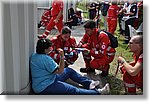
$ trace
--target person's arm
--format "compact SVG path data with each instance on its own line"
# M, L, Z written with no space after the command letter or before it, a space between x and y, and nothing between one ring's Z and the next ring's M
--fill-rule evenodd
M83 37L77 46L77 47L81 47L86 48L84 47L89 45L88 41L89 37L87 34L84 34Z
M64 60L65 56L64 58L64 53L62 49L60 49L60 48L56 50L59 52L60 56L60 60L58 68L54 73L57 74L59 74L63 72L64 70L65 62L64 64Z
M138 62L134 65L136 66L132 66L128 63L127 63L123 57L119 56L118 59L119 62L123 65L126 70L131 76L135 76L141 71L143 66L141 62Z

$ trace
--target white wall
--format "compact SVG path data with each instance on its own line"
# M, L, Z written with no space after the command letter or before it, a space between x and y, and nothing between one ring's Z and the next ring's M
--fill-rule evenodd
M0 89L7 94L26 94L28 93L30 89L29 84L29 58L32 52L34 52L35 44L37 33L37 28L36 30L37 24L37 6L33 3L23 3L25 2L19 3L13 3L5 2L7 3L2 3L2 11L3 9L2 16L2 26L3 34L1 38L0 36L0 39L2 39L0 44L4 47L0 49L4 49L0 54L5 55L0 58L5 60L1 61L2 64L1 65L2 68L0 70L2 70L4 74L3 76L4 80L2 81L3 85L1 83L0 86L4 86L4 87Z

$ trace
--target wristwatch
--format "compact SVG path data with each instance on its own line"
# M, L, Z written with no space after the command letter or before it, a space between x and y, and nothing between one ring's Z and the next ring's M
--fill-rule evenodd
M60 56L60 59L65 60L65 56L61 57L63 56Z
M125 60L123 60L119 63L124 64Z

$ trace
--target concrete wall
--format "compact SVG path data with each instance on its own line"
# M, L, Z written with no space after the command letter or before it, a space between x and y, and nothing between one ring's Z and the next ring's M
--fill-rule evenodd
M0 39L0 88L0 93L7 94L27 94L30 90L29 70L29 58L32 52L34 52L35 46L37 39L37 28L38 18L37 3L29 2L6 2L2 1L4 2L0 2L0 14L2 15L0 19L1 25L0 32L1 30ZM65 0L68 1L64 3L64 21L68 20L67 19L67 8L68 10L70 4L69 0ZM75 7L75 0L73 0L73 7Z
M1 47L0 52L0 93L4 92L3 91L3 83L2 85L3 81L3 74L4 70L3 72L4 64L3 57L4 59L3 52L4 54L3 50L3 46L4 48L3 43L3 39L2 28L2 24L0 24L0 49ZM2 5L0 2L0 14L2 14ZM0 22L2 22L2 16L0 16Z
M7 94L24 94L28 93L30 89L29 84L30 86L29 75L29 58L32 52L34 52L35 44L37 33L37 14L37 8L35 4L33 3L18 3L4 2L1 4L2 10L2 32L3 30L1 37L1 49L3 49L0 53L2 55L1 58L1 70L3 74L2 77L3 81L1 83L0 81L1 93L2 91L5 92Z

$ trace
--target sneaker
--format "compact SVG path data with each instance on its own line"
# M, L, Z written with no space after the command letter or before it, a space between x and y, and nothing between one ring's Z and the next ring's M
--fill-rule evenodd
M84 73L91 72L95 72L95 69L87 68L80 68L80 72Z
M91 80L93 81L90 83L89 89L93 89L97 86L98 86L100 82L99 81L95 81Z
M43 29L44 30L46 28L42 26L38 29Z
M105 83L105 86L103 88L99 89L98 90L101 95L108 95L110 92L110 87L108 82L106 85Z

